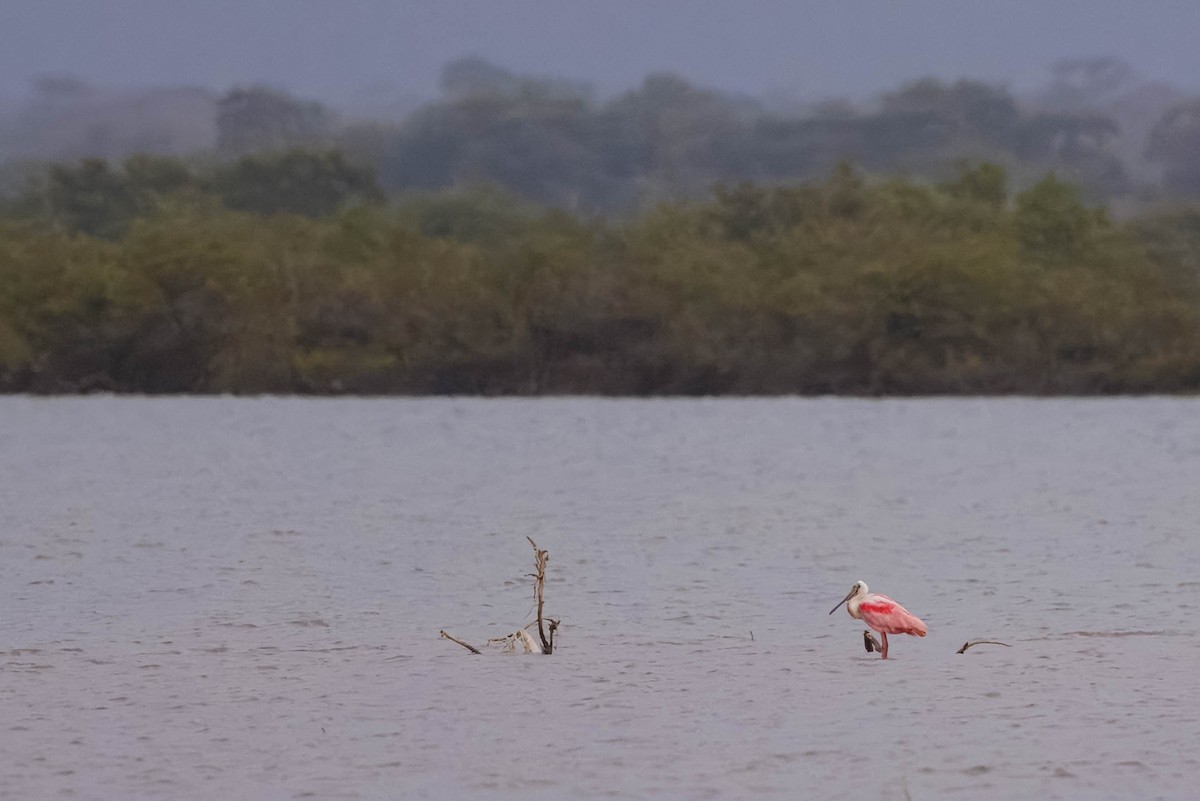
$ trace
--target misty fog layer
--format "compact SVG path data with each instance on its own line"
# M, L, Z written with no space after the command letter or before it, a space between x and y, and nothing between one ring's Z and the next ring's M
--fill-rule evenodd
M18 192L41 162L154 154L208 161L295 147L336 149L353 163L373 170L382 190L394 193L482 185L499 187L531 201L584 212L630 213L664 200L705 195L717 183L776 183L819 179L844 160L871 172L945 179L964 161L989 161L1005 166L1015 187L1029 186L1050 170L1080 186L1089 199L1127 209L1166 199L1200 195L1200 101L1167 85L1142 81L1128 64L1114 58L1064 60L1054 65L1043 88L1025 97L980 81L925 79L903 84L866 104L834 99L816 103L726 94L666 73L649 75L636 89L601 99L588 86L562 80L521 76L475 57L452 62L443 69L441 98L412 108L380 107L376 118L366 118L270 88L246 85L220 95L197 87L113 92L67 76L41 78L24 101L0 112L0 192Z

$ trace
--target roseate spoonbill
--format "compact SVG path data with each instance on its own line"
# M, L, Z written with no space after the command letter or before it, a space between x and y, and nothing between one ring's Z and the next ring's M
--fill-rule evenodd
M888 633L897 634L906 634L924 637L927 632L927 626L922 621L894 600L884 595L869 593L867 584L861 580L856 582L846 597L830 611L830 615L843 604L847 604L848 611L852 618L863 620L872 629L882 635L881 658L886 659L888 652Z

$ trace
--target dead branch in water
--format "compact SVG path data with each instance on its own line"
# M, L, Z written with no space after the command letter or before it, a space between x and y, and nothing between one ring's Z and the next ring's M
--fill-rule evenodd
M475 654L482 654L482 651L475 647L449 634L444 630L440 630L440 636L450 640L466 648Z
M548 561L548 551L539 548L533 540L527 536L528 540L533 548L535 560L535 573L527 574L534 579L534 594L537 616L535 621L509 635L489 639L484 645L503 644L505 653L514 653L519 642L525 653L552 654L554 647L555 635L561 620L544 617L544 590L545 572ZM440 630L441 636L459 644L477 654L482 653L479 649ZM532 627L536 622L540 643L525 630Z
M1013 647L1009 644L997 641L979 640L981 641L971 641L965 642L963 646L955 653L959 654L963 654L967 649L976 645L985 644L991 644L1000 645L1006 647Z
M545 571L548 560L548 551L539 548L531 537L526 537L533 548L535 556L535 565L536 573L530 574L535 580L535 594L537 609L537 618L538 632L542 643L543 653L550 654L553 650L553 637L559 621L551 621L550 636L548 640L543 623L543 609L544 603L543 594Z

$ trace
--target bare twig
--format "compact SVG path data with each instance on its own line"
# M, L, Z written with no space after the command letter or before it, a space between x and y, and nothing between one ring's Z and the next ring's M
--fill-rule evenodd
M982 641L969 641L964 643L964 645L955 653L964 654L967 649L976 645L985 644L991 644L1000 645L1006 647L1013 647L1009 644L995 641L980 640Z
M508 635L490 639L486 641L485 645L490 646L494 644L504 644L504 652L509 653L515 651L515 644L519 636L515 633Z
M533 548L535 555L535 564L536 574L531 574L535 579L535 586L534 591L537 604L537 617L538 631L542 644L543 653L550 654L553 650L552 638L554 629L558 628L556 624L551 628L551 638L547 637L543 623L543 592L545 571L548 560L548 552L539 548L531 537L526 537Z
M542 646L523 628L511 634L501 637L489 639L485 645L504 644L504 653L514 653L518 642L522 644L523 653L544 653Z
M482 652L477 648L449 634L444 630L440 630L441 637L448 639L466 648L476 654L482 654Z

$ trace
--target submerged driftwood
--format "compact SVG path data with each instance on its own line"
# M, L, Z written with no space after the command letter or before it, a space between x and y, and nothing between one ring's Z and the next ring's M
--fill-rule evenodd
M539 639L535 640L526 629L533 627L533 622L509 635L489 639L484 645L502 644L506 653L515 653L519 643L524 653L553 654L555 634L560 623L558 619L544 618L544 590L545 572L548 561L548 551L539 548L532 538L526 536L533 548L535 561L535 572L527 575L534 579L534 598L536 602L536 624ZM476 654L482 654L481 650L441 630L440 636L456 643Z
M1009 644L997 641L980 640L978 641L971 641L965 642L961 648L955 653L962 654L969 648L977 645L986 644L991 644L1000 645L1006 647L1013 647Z

